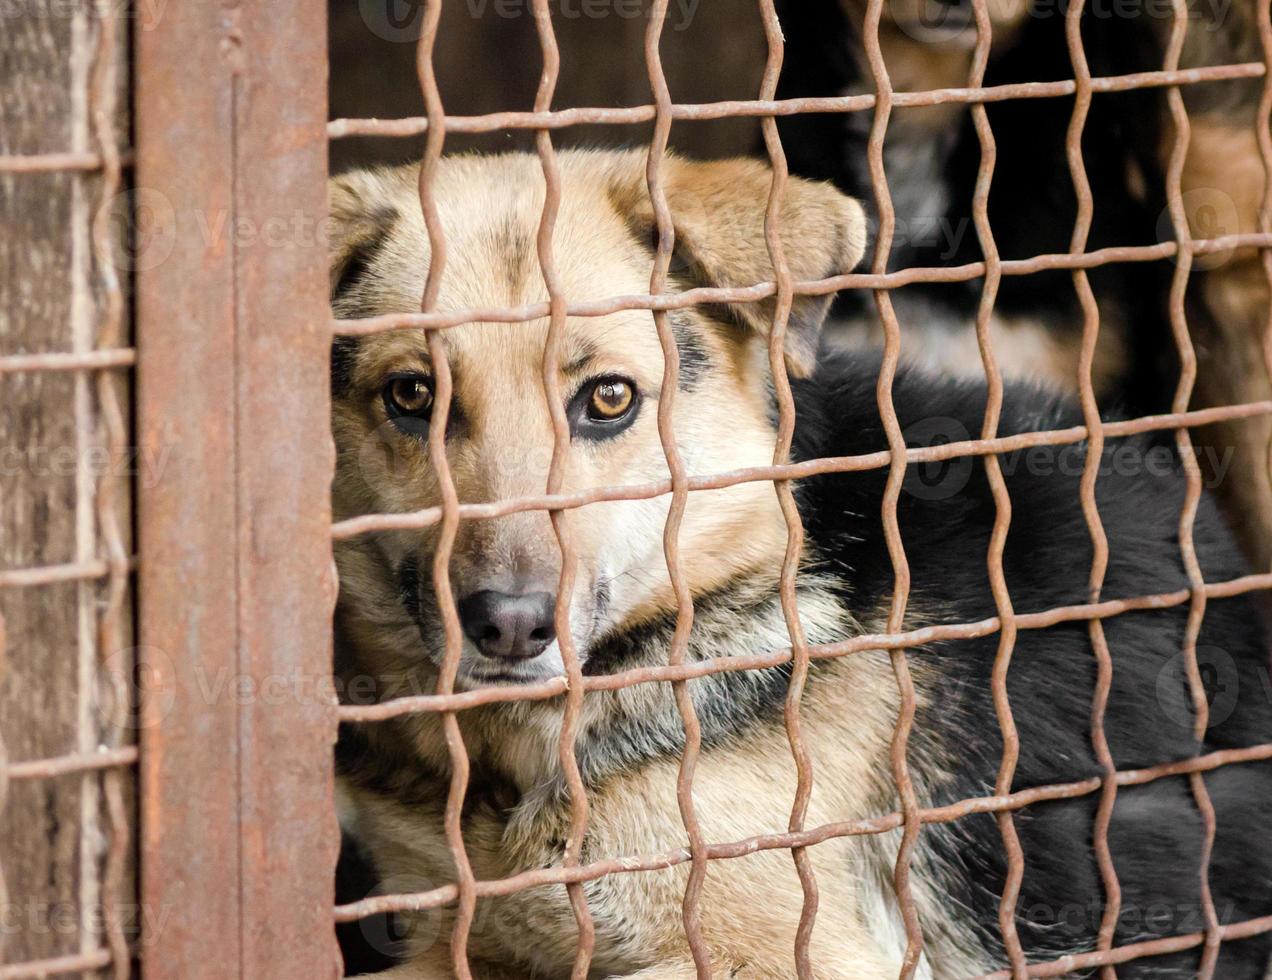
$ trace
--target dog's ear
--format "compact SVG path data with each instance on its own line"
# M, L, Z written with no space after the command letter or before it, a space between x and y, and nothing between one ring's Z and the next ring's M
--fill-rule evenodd
M398 209L389 202L395 199L386 183L391 175L374 171L356 171L333 178L329 183L328 198L329 215L327 226L331 299L337 300L351 289L364 275L383 246L399 216Z
M663 183L675 230L676 252L671 269L697 286L744 287L776 279L765 237L764 221L772 178L770 167L758 161L741 159L701 162L668 157L663 163ZM787 183L780 215L781 242L793 281L822 279L850 271L862 257L866 238L866 219L860 204L827 184L793 177ZM811 372L819 344L821 327L832 299L828 296L794 296L786 337L786 357L789 373L800 378ZM625 182L614 202L652 242L657 242L653 213L642 174ZM762 302L728 304L728 315L743 327L768 335L777 305L772 297Z

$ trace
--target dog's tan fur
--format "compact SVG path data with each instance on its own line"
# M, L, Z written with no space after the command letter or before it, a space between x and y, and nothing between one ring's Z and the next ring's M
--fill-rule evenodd
M466 852L478 880L498 880L532 868L560 866L569 829L568 805L553 778L559 746L560 703L465 711L460 717L465 747L475 760L474 781L499 772L517 785L470 788L463 823ZM896 809L886 749L898 708L896 686L886 654L870 653L837 662L805 701L802 718L807 744L834 749L820 759L806 827L863 819ZM809 850L821 898L810 950L817 978L869 980L899 972L905 940L891 895L890 875L898 841L892 834L833 838ZM788 851L775 849L711 863L700 899L701 924L717 975L764 980L789 978L804 893ZM687 951L681 915L689 865L682 863L665 870L605 876L584 886L598 936L593 975L688 980L698 974ZM795 792L795 769L784 730L776 724L759 728L743 742L704 754L692 784L695 813L707 842L731 842L786 829ZM563 887L536 888L481 902L469 943L477 978L566 977L578 943L574 915ZM447 784L439 779L396 799L346 783L350 827L390 877L389 890L424 891L455 878L454 866L443 828ZM664 758L589 791L589 814L583 860L673 853L687 843L677 800L678 762ZM386 975L405 980L451 977L446 940L453 926L453 908L419 915L409 931L425 941L410 963ZM964 976L986 971L954 925L934 918L927 930L928 953L940 967L924 964L921 976ZM800 615L813 643L846 636L863 628L845 621L835 602L812 591L805 593ZM586 699L583 730L602 727L614 700L653 707L667 692L644 685ZM415 750L441 768L446 761L440 721L429 713L402 725ZM766 633L746 623L754 648L779 648L788 641L776 607ZM921 876L913 887L926 908L940 903ZM728 656L739 647L723 643L705 655Z
M448 332L444 340L455 379L455 401L464 408L473 435L450 462L460 499L475 503L543 493L553 444L540 367L547 322L483 323ZM546 297L533 246L542 203L542 183L533 157L448 159L436 184L450 256L436 308L507 307L539 302ZM336 482L335 505L339 514L411 511L438 503L438 484L424 448L393 433L374 394L390 371L428 368L427 348L417 332L378 335L361 345L350 377L360 397L338 400L334 415L335 437L344 457ZM565 192L555 243L561 287L573 301L647 292L651 259L634 229L648 220L640 166L634 154L569 154L562 157ZM763 394L768 355L757 333L705 325L696 333L713 359L728 360L734 370L713 374L710 386L676 397L675 436L691 470L706 473L772 462L773 442ZM757 164L741 161L712 165L677 162L669 166L668 197L679 221L679 238L718 285L748 284L772 278L763 237L763 204L770 176ZM771 487L755 483L692 498L680 534L694 591L706 591L750 568L776 566L785 547L785 531ZM400 218L358 303L379 313L417 310L429 256L411 171L359 174L334 182L332 212L338 227L365 234L363 201L395 207ZM862 250L864 230L859 207L826 186L793 182L784 213L789 260L795 278L813 278L851 265ZM585 560L581 575L598 573L586 563L615 538L639 547L630 564L653 578L636 601L647 614L672 602L670 583L658 555L669 501L659 498L574 511L566 519L569 537ZM623 373L652 394L662 385L663 357L650 313L625 310L605 317L571 319L566 326L562 370L566 386L578 378L569 368L586 345L601 350L604 362L588 371ZM559 559L547 515L537 512L493 521L466 522L460 529L451 573L460 592L475 575L512 574L518 562L552 567ZM665 480L667 469L652 412L620 445L569 455L561 490ZM791 335L795 364L811 357L808 338ZM748 308L742 312L756 328L766 322L763 312ZM686 311L673 315L697 323L701 314ZM728 446L707 435L729 430ZM742 536L747 547L721 546ZM555 582L554 567L541 573Z
M1197 256L1187 311L1188 321L1199 359L1194 408L1262 401L1272 397L1272 379L1263 353L1272 301L1261 254L1249 248ZM1243 111L1233 120L1231 111L1213 112L1194 118L1180 184L1191 236L1202 239L1258 232L1266 176L1252 120ZM1202 429L1198 438L1218 452L1236 453L1233 477L1219 485L1228 502L1230 518L1252 563L1262 570L1272 566L1272 485L1269 481L1269 445L1272 441L1272 421L1263 415ZM1163 147L1162 156L1168 158L1172 147Z
M461 501L476 503L542 493L554 443L541 378L546 321L513 324L479 323L443 335L464 429L447 454ZM473 768L463 826L469 858L479 880L560 863L569 826L558 761L562 701L477 708L458 715ZM434 186L449 249L437 309L519 306L545 297L533 244L544 198L538 163L530 156L443 159ZM346 820L396 890L420 890L454 879L442 825L450 764L438 717L426 713L366 727L363 733L382 781L345 780ZM732 622L728 612L699 612L694 656L726 656L789 645L775 587L788 534L771 484L691 493L679 536L687 584L697 597L744 579L766 611ZM772 303L731 311L674 313L678 327L704 345L712 370L675 394L674 431L690 472L708 473L770 463L773 456L766 331ZM361 340L335 399L334 428L340 458L334 494L337 515L413 511L439 503L439 487L424 445L390 428L376 394L390 371L428 369L426 340L418 331L397 331ZM652 262L642 154L570 153L561 155L564 195L553 245L559 281L572 302L647 291ZM869 817L894 807L886 750L898 709L888 657L876 652L838 661L807 700L803 713L809 744L834 747L820 762L807 825ZM410 554L428 574L436 538L434 529L339 542L341 644L352 653L340 676L350 687L369 674L378 700L433 689L441 645L427 646L389 571ZM411 169L352 175L333 181L333 283L369 242L375 250L356 286L335 301L338 315L416 311L430 256ZM671 287L748 284L772 278L762 225L770 172L751 162L693 163L672 159L663 168L682 255ZM650 312L630 311L566 322L562 366L566 389L583 373L618 372L635 379L648 396L637 423L621 439L569 449L563 490L658 481L668 472L655 421L664 361ZM868 980L897 972L905 945L887 883L896 842L848 836L810 850L822 895L812 949L818 977ZM790 976L803 892L788 852L770 850L711 864L699 905L717 975L773 979ZM625 628L676 607L661 549L668 499L594 505L565 513L563 526L580 559L572 615L576 643L586 657L592 596L599 576L613 583L610 624ZM594 974L657 978L693 977L680 916L687 864L656 872L607 876L584 886L598 934ZM694 783L695 809L707 841L730 841L787 828L795 787L790 748L779 718L703 754ZM565 890L557 885L481 903L469 946L477 976L568 976L578 936ZM583 859L670 852L686 844L677 798L678 763L671 757L613 771L593 785ZM864 224L860 207L827 186L792 180L782 214L785 251L795 278L814 278L850 269L863 250ZM547 516L534 513L462 523L450 568L456 592L528 571L555 582L560 562ZM673 712L667 685L641 685L586 697L579 741L602 740L608 718ZM450 911L422 917L413 959L388 975L419 980L449 975ZM841 639L862 629L817 581L803 581L798 598L809 642ZM798 298L787 353L797 370L808 361L826 302ZM960 954L960 939L937 928L928 945L953 972L976 972L983 965ZM589 349L594 357L586 372L570 368Z
M701 898L702 926L718 975L777 979L792 975L794 942L802 901L801 885L788 852L770 849L744 858L711 863ZM808 826L870 816L889 808L883 783L888 769L880 753L895 717L895 693L886 658L879 655L830 681L843 696L811 699L803 714L811 742L836 746L832 769L821 769L808 815ZM882 900L888 858L871 838L845 838L809 850L818 878L822 905L811 949L820 977L872 979L899 971L901 947L881 945L879 923L891 913ZM594 968L600 976L696 977L686 949L681 914L688 864L661 871L614 875L588 883L585 890L599 939ZM695 809L706 841L727 842L785 829L795 788L791 752L779 727L739 745L706 754L693 780ZM657 855L681 849L686 839L676 799L678 764L664 759L592 792L584 861L624 855ZM574 919L565 890L558 886L483 901L469 947L476 958L506 964L521 964L544 976L566 976L578 942ZM522 802L511 819L490 803L470 807L464 821L468 854L478 879L498 879L532 868L559 865L568 828L567 808L559 803L536 811ZM355 790L357 835L370 842L379 862L408 881L440 883L454 878L442 825L444 791L431 803L406 806ZM557 752L559 707L550 708L517 731L474 718L464 729L470 751L515 739L531 739L548 760ZM453 922L449 910L427 924L426 935L447 937ZM449 971L415 970L413 977L447 976ZM426 741L435 744L440 734L431 726Z

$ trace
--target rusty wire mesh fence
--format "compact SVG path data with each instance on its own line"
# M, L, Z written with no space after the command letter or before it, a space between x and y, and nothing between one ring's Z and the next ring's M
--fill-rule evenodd
M6 65L8 101L0 134L0 202L4 204L7 258L0 332L0 391L5 404L6 468L0 484L0 555L0 681L6 682L4 726L11 744L0 741L0 801L6 837L25 840L30 851L8 850L9 868L0 867L0 977L10 980L83 972L128 976L131 968L133 810L131 768L139 755L128 724L129 688L109 681L131 677L131 489L127 478L133 348L129 347L125 286L116 267L118 201L126 159L121 92L126 92L126 26L116 5L103 1L74 4L60 20L27 24ZM20 99L48 100L49 119L25 118ZM59 70L46 79L37 75L43 51L56 52ZM22 827L47 821L47 839L22 837ZM47 744L64 747L52 757L22 756Z
M1160 71L1095 78L1082 47L1083 0L1064 11L1072 79L984 87L992 37L988 0L973 0L977 43L965 88L894 92L878 39L885 0L869 0L863 37L874 94L776 100L785 42L772 0L758 0L769 53L757 99L687 105L673 101L660 53L668 0L655 0L643 43L652 102L628 108L552 108L561 62L548 0L532 2L544 66L532 111L448 117L432 64L442 0L427 0L417 54L424 118L333 120L325 136L426 137L419 196L433 255L419 313L327 322L322 249L282 250L265 263L283 285L240 274L261 253L177 255L164 268L139 270L138 350L128 347L123 290L114 257L109 215L127 163L115 125L121 10L107 0L94 3L89 47L74 48L86 111L72 147L0 154L0 189L53 173L82 184L73 218L87 248L69 348L0 353L0 385L31 374L70 377L75 434L116 454L127 448L128 403L117 382L140 358L153 372L139 404L142 439L160 431L182 446L171 482L140 499L142 639L167 650L177 687L186 682L184 658L218 658L247 673L265 673L298 647L320 668L327 658L331 581L312 572L336 541L392 530L439 528L433 579L447 638L437 693L336 709L340 723L364 726L422 711L441 715L454 769L444 822L457 880L423 893L379 895L335 908L336 922L456 905L451 951L457 975L467 976L466 941L480 899L546 886L567 888L579 929L575 975L585 974L596 944L583 883L688 864L685 935L701 976L711 969L697 909L708 862L789 849L805 890L795 972L811 976L809 943L818 890L806 849L837 837L900 832L893 883L907 934L903 976L915 975L925 934L910 886L910 861L922 827L991 812L997 819L1009 868L998 920L1011 965L992 976L1048 976L1200 947L1203 977L1212 975L1221 942L1272 930L1272 917L1221 925L1201 864L1202 931L1114 946L1119 891L1107 831L1119 788L1186 774L1203 820L1207 854L1216 826L1202 774L1231 763L1272 758L1272 744L1224 751L1143 769L1116 770L1102 724L1114 669L1102 622L1134 609L1188 608L1185 654L1198 734L1208 721L1196 643L1208 600L1272 588L1272 572L1207 583L1191 541L1202 485L1189 427L1272 415L1272 401L1190 408L1197 368L1183 299L1195 258L1240 247L1260 249L1272 285L1272 180L1266 181L1257 232L1193 238L1180 184L1191 131L1180 86L1263 78L1256 137L1266 171L1272 174L1272 41L1268 0L1257 0L1263 61L1181 69L1187 0L1173 0L1170 42ZM565 318L650 310L673 382L680 365L667 313L693 305L772 300L777 302L769 352L780 413L772 466L691 474L666 417L659 424L669 477L652 483L561 492L567 420L554 411L556 451L543 495L479 505L459 500L442 449L452 388L440 331L476 321L549 321L542 377L550 406L562 403L558 352ZM329 704L227 714L177 694L174 711L143 730L142 900L163 907L165 928L143 970L148 976L219 976L222 953L234 976L298 975L332 969L330 947L302 937L330 924L329 882L335 832L330 810ZM322 61L323 14L311 5L294 16L249 3L187 52L171 39L194 38L209 24L195 8L170 8L152 36L138 38L139 185L155 186L182 170L181 193L222 195L245 213L264 213L272 191L321 208L325 150L305 141L324 105L303 70ZM403 329L426 330L437 383L428 440L444 502L420 513L362 515L333 525L321 505L293 519L332 467L323 453L286 478L237 420L274 393L268 373L323 388L331 338ZM548 301L511 309L435 310L447 250L431 185L447 134L533 130L547 192L536 249ZM521 687L454 691L462 639L447 572L458 523L538 509L550 513L564 559L556 616L566 675ZM572 806L564 863L480 881L466 858L462 824L468 762L457 713L502 701L563 699L560 759ZM593 503L669 496L666 560L678 603L678 628L666 665L584 676L567 627L575 556L561 514ZM674 121L759 118L773 174L765 222L775 281L666 293L674 233L660 169ZM771 481L787 518L788 543L780 586L790 645L741 657L687 660L692 608L675 533L691 492ZM653 682L672 684L686 733L678 787L687 846L663 853L583 856L589 802L573 744L587 694ZM659 237L648 293L579 302L561 292L551 240L563 188L552 133L575 125L653 123L647 180ZM798 784L788 827L748 839L708 841L694 817L693 779L702 744L688 685L695 677L791 665L785 723ZM101 907L100 927L77 931L78 948L37 958L0 959L0 980L133 968L123 914L131 834L127 774L140 755L113 723L84 708L73 747L53 758L10 759L0 743L0 807L26 782L77 778L85 795L80 833L93 842L76 898L80 913ZM788 462L796 410L781 351L792 299L848 289L872 292L886 340L877 401L890 449L864 456ZM818 644L803 638L794 597L803 534L791 482L820 473L887 470L883 518L896 582L885 632ZM776 117L809 113L871 113L868 163L879 221L873 269L816 281L795 281L783 256L779 215L788 175ZM812 661L889 650L901 705L890 759L899 809L864 820L806 826L815 776L800 721L800 695ZM907 465L979 456L998 507L987 567L998 614L986 620L905 628L910 578L896 510ZM884 168L884 138L894 110L968 104L982 151L972 214L984 260L965 265L887 270L896 221ZM1005 751L993 795L922 808L906 760L917 705L905 652L926 643L998 635L994 698ZM975 329L990 395L980 438L907 450L890 392L903 344L889 291L914 283L983 282ZM1001 561L1012 509L997 456L1017 449L1089 443L1081 500L1094 553L1088 602L1024 614L1015 611ZM1095 494L1100 448L1108 438L1173 430L1189 486L1178 526L1188 589L1113 600L1100 597L1108 553ZM1002 277L1067 270L1084 314L1079 387L1083 426L999 437L1004 380L996 362L990 321ZM1084 621L1099 668L1090 731L1102 776L1012 791L1018 747L1005 673L1019 631ZM1094 204L1083 161L1082 130L1095 97L1149 87L1164 88L1174 128L1167 189L1174 240L1153 245L1086 248ZM1028 965L1014 923L1024 864L1012 813L1034 803L1083 796L1098 798L1094 846L1106 897L1095 951ZM996 152L986 102L1063 97L1075 99L1065 146L1079 213L1068 252L1001 260L987 213ZM82 468L76 473L74 554L63 560L0 569L3 596L67 584L85 705L94 706L100 664L129 651L130 526L120 515L120 478ZM1101 265L1174 259L1171 320L1182 371L1169 413L1115 422L1102 421L1091 376L1101 318L1087 273ZM199 815L179 815L187 772L216 772L221 749L238 746L229 780L201 791ZM326 403L317 387L288 410L296 431L314 436L327 426L308 410ZM226 98L214 104L179 83L201 70ZM277 350L249 325L272 317L271 326L301 346ZM191 298L181 275L211 265L206 298ZM172 550L192 521L209 521L193 552ZM232 420L200 422L220 397L239 407ZM291 936L289 966L278 964L270 931ZM188 509L171 503L192 485L207 492ZM315 856L304 871L285 863L300 849ZM0 619L0 667L14 655ZM238 469L211 458L231 445ZM1272 380L1272 329L1261 347ZM317 733L306 750L296 750L297 732ZM237 862L215 852L232 841Z
M1222 582L1204 582L1191 537L1203 481L1191 449L1190 426L1272 413L1269 401L1189 410L1197 363L1185 316L1184 293L1195 257L1236 247L1259 247L1272 277L1272 183L1264 197L1258 232L1207 239L1192 238L1182 197L1181 174L1191 134L1180 86L1235 79L1264 78L1257 137L1265 166L1271 166L1272 45L1266 0L1259 5L1264 61L1179 69L1189 12L1185 0L1173 0L1171 37L1161 70L1093 78L1082 44L1082 0L1068 4L1064 16L1072 79L983 87L992 39L988 0L973 0L977 44L965 88L894 92L878 41L884 0L869 0L862 37L875 93L775 101L785 42L772 0L759 0L769 55L757 99L689 105L673 102L659 54L668 0L655 0L643 43L652 103L628 108L551 108L561 63L548 0L532 4L544 64L533 111L447 116L432 65L441 3L426 3L416 59L426 116L400 119L338 119L328 126L329 136L427 136L419 192L433 257L419 313L336 321L337 337L400 329L426 330L437 386L428 439L443 504L417 513L363 515L335 524L336 540L388 530L440 528L433 581L447 635L437 694L339 708L342 723L371 724L417 711L441 713L454 773L444 824L457 871L456 881L421 893L375 896L336 908L337 922L352 922L376 913L458 906L451 949L456 972L466 977L466 945L478 900L551 884L568 888L579 932L574 976L586 975L596 940L582 884L605 876L691 865L684 905L685 933L700 975L709 975L710 959L699 924L698 903L708 861L737 858L765 849L790 849L806 894L793 962L800 977L811 976L809 941L817 887L805 849L834 837L902 830L893 881L908 937L902 976L914 976L924 945L924 932L910 888L910 862L920 828L977 813L995 813L1009 865L998 921L1011 965L993 976L1049 976L1202 946L1201 976L1211 976L1221 942L1272 929L1272 918L1221 925L1209 891L1209 868L1202 864L1203 931L1113 947L1120 900L1107 831L1119 788L1186 773L1203 822L1208 854L1216 823L1201 774L1233 762L1272 758L1272 744L1221 752L1132 772L1116 770L1103 727L1113 668L1102 621L1131 610L1187 605L1186 661L1199 736L1207 726L1207 705L1195 645L1208 600L1272 587L1268 572ZM475 506L458 500L442 447L452 390L441 330L476 321L515 322L549 318L542 380L551 406L560 405L561 379L556 354L565 318L602 316L625 308L652 311L675 390L678 357L667 312L694 304L759 301L777 298L769 355L781 414L772 466L723 473L689 474L669 424L659 424L670 477L655 483L560 493L567 423L554 411L556 450L544 495ZM433 308L445 269L446 245L431 184L447 135L508 130L533 129L547 191L538 241L538 259L549 300L529 307L438 312ZM458 522L490 519L528 509L550 512L565 562L555 617L567 674L538 684L454 692L462 639L447 573ZM503 700L564 698L560 764L569 789L571 822L564 863L495 880L477 880L465 854L462 811L469 763L455 713ZM677 632L666 665L585 677L569 638L568 608L576 558L559 514L600 501L643 499L670 494L665 556L678 603ZM660 171L673 121L758 116L773 174L764 227L776 280L740 288L699 288L665 294L674 233ZM693 615L676 534L688 494L751 481L773 481L790 535L780 589L791 645L746 656L686 663L687 634ZM686 732L678 797L688 846L665 853L609 855L584 862L582 848L590 810L573 743L587 693L660 682L673 685ZM652 121L647 188L657 218L658 246L648 294L574 303L561 290L552 252L552 231L563 192L552 132L580 124L626 124ZM686 684L714 672L765 668L791 664L791 692L785 719L798 785L788 829L743 840L707 841L695 820L692 786L702 741ZM877 401L890 450L873 455L789 463L795 408L781 350L792 297L830 294L843 289L871 290L886 337ZM812 645L801 634L793 587L803 536L790 481L820 473L888 469L883 518L896 581L886 633ZM873 113L868 164L879 221L873 269L817 281L793 281L782 252L778 220L788 173L775 117L809 113ZM872 649L889 650L900 698L891 763L900 810L870 819L819 826L804 825L814 777L800 722L800 697L812 659L841 657ZM962 457L981 457L998 508L987 566L998 615L983 621L904 629L910 575L896 515L906 465ZM884 167L883 141L894 110L949 104L969 104L982 152L972 210L983 261L952 267L886 269L896 221ZM915 695L905 651L924 643L998 634L993 696L1005 749L993 795L926 810L919 806L905 753L915 716ZM975 329L990 397L980 438L908 450L891 401L902 336L889 291L911 283L983 281ZM997 454L1029 447L1083 442L1090 444L1081 484L1082 506L1094 551L1088 603L1017 615L1001 562L1012 509ZM1111 601L1100 597L1109 552L1094 494L1100 453L1107 438L1172 429L1186 468L1188 492L1178 524L1189 589ZM1069 270L1084 317L1078 387L1085 424L1074 428L998 437L1004 386L989 324L1002 278L1046 271ZM1091 741L1103 773L1097 778L1011 791L1019 744L1005 681L1017 631L1085 621L1099 669L1091 714ZM1165 87L1174 130L1167 189L1174 240L1151 245L1086 249L1094 204L1083 161L1082 133L1092 101L1101 93ZM1034 802L1097 795L1094 847L1106 897L1095 951L1028 965L1014 924L1024 863L1012 813ZM997 154L986 102L1060 97L1075 98L1065 146L1079 209L1068 252L1001 260L986 207ZM1091 379L1101 315L1087 273L1100 265L1174 259L1170 320L1183 369L1170 413L1115 422L1102 421ZM1262 347L1272 372L1272 333Z

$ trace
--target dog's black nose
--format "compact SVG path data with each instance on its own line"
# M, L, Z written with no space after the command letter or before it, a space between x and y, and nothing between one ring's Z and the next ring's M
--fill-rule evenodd
M464 631L483 654L492 658L513 659L528 659L538 656L555 638L554 616L555 596L545 592L514 594L485 590L471 594L460 601L458 608Z

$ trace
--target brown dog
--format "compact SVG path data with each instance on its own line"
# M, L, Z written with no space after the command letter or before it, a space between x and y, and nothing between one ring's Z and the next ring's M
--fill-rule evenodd
M451 423L462 445L449 461L461 501L477 503L543 493L554 440L541 380L546 321L458 327L444 336L456 387ZM419 510L439 502L437 480L418 433L431 399L429 362L417 331L368 336L338 352L333 428L340 454L334 501L338 515ZM563 670L559 645L548 637L561 560L546 513L461 523L450 572L467 631L459 688L550 678ZM663 355L648 311L567 320L561 363L575 440L562 490L663 480L668 468L654 419L663 384ZM766 334L772 301L715 311L691 308L670 313L682 362L673 423L679 448L692 472L710 473L769 464L774 450ZM460 722L476 767L464 829L475 871L483 879L558 861L566 827L555 780L560 712L558 703L464 712ZM449 254L437 309L519 306L546 298L533 246L544 198L538 160L531 156L445 158L434 182ZM360 675L377 678L377 698L430 691L443 642L435 608L400 602L426 584L436 529L340 543L342 675L351 691ZM359 729L367 745L344 770L348 821L390 879L442 883L454 874L440 822L446 795L446 749L435 714ZM573 302L648 291L653 227L641 153L579 153L561 154L564 192L554 245L561 286ZM417 310L429 260L414 168L357 174L332 182L334 311L344 316ZM567 511L567 537L580 556L570 620L580 656L615 626L638 627L676 607L661 544L669 501L666 496ZM693 163L672 158L665 163L666 190L678 232L677 285L747 285L772 279L762 220L771 174L756 162ZM773 597L788 535L772 486L763 482L692 494L678 535L688 587L699 597L719 590ZM719 969L775 979L785 974L803 898L790 855L774 851L712 870L701 903ZM845 679L806 711L806 722L854 762L818 793L809 822L866 814L886 795L886 747L897 696L885 655L840 664ZM615 876L588 893L601 938L594 967L606 973L655 978L689 974L679 910L688 868L651 875ZM734 752L725 748L700 766L695 787L699 818L709 839L734 839L785 825L795 784L790 752L780 727ZM833 867L868 860L883 844L871 838L829 844L815 855L827 910L816 933L826 977L872 980L898 968L897 951L880 947L861 923L896 917L882 877L867 891ZM671 756L592 794L586 851L597 855L658 852L680 847L684 834L676 802L678 763ZM554 975L572 961L576 935L564 890L526 892L492 904L477 924L469 947L475 960L524 963ZM850 270L865 247L861 207L826 185L793 180L781 221L787 258L795 279L818 278ZM590 765L608 770L668 739L680 723L663 687L645 685L588 702L589 728L617 709L670 729L645 733L638 746L598 741ZM761 616L700 611L697 626L720 655L787 643L780 606L769 600ZM788 359L797 374L809 369L829 298L798 298L788 328ZM858 630L825 588L809 582L800 603L809 639L830 639ZM402 977L449 976L444 944L399 971ZM867 712L848 711L832 691L873 692ZM858 960L832 967L840 942L860 950ZM513 595L538 599L510 611L489 598ZM522 800L511 824L501 804L509 797ZM418 927L430 937L447 924Z
M666 664L677 637L677 602L663 555L669 498L648 492L562 511L559 523L576 558L566 628L555 614L563 570L554 527L542 511L499 512L461 522L449 568L461 628L456 688L517 687L563 676L561 625L588 682L573 746L590 808L580 861L641 855L656 870L595 876L583 885L596 936L592 975L687 980L698 975L685 943L682 899L690 865L657 857L684 848L679 775L686 728L669 683L608 683L613 676ZM899 809L891 752L901 694L887 651L834 646L887 628L896 575L883 519L888 471L853 467L800 480L795 498L806 533L794 595L802 635L819 649L800 701L804 743L814 755L814 787L803 822L826 836L805 850L821 896L809 948L815 978L869 980L899 974L908 938L891 884L899 833L843 832ZM777 414L769 352L772 303L685 307L668 315L681 372L671 391L654 319L646 309L566 318L560 339L561 405L569 432L561 490L661 483L668 471L658 420L669 421L690 474L735 473L773 460ZM761 980L791 977L805 894L795 864L772 835L789 828L797 780L785 721L792 667L780 659L762 670L705 670L685 684L702 736L691 801L706 842L745 842L739 858L711 861L697 908L715 975ZM983 466L965 458L925 479L925 467L909 467L898 509L911 578L903 630L947 623L983 624L966 640L927 643L906 653L917 710L905 757L918 805L956 809L993 792L1004 755L993 696L1000 660L987 568L998 509ZM1110 751L1123 769L1272 741L1272 707L1263 696L1267 649L1246 597L1211 600L1198 640L1209 696L1226 698L1201 739L1194 736L1182 646L1187 606L1125 612L1104 621L1114 666L1106 723ZM466 323L440 334L454 384L443 449L461 501L473 505L542 494L555 444L543 382L546 321ZM421 331L404 329L340 343L333 365L337 516L434 508L442 497L429 450L436 369ZM470 765L460 827L473 874L484 882L562 864L573 825L560 756L562 697L470 707L456 715ZM785 650L791 642L778 587L789 531L772 484L756 480L691 492L678 532L681 572L695 605L684 656L693 665ZM436 711L344 727L337 750L345 829L371 857L387 892L421 892L456 879L443 821L453 771ZM438 524L338 542L337 674L348 701L434 692L446 645L433 580ZM520 307L546 298L534 247L545 193L535 157L443 159L432 186L449 250L436 307L443 311ZM924 825L910 864L910 888L925 938L917 976L942 980L990 973L1008 962L998 922L1008 872L997 822L982 813ZM552 245L558 282L571 303L646 292L654 258L642 153L562 154L562 201ZM1197 931L1202 824L1183 779L1120 787L1108 834L1122 892L1117 943ZM339 177L332 187L334 309L345 317L417 311L430 259L412 168ZM1001 566L1020 613L1089 602L1090 541L1077 492L1086 443L1001 454L1000 465L1013 508ZM1065 621L1050 629L1021 628L1013 643L1009 690L1020 745L1012 789L1098 778L1090 730L1095 663L1083 625ZM1013 817L1025 862L1014 926L1024 953L1037 962L1093 949L1106 893L1091 845L1094 795L1041 801ZM669 158L662 173L679 243L670 290L771 281L763 218L771 174L757 162L692 163ZM1130 438L1106 446L1099 486L1110 554L1102 599L1186 589L1176 532L1184 485L1168 449ZM876 397L880 364L868 354L812 358L827 299L797 297L786 336L796 415L793 458L887 456ZM567 891L559 885L481 899L466 947L488 976L570 977L579 936ZM1272 858L1249 847L1272 800L1272 765L1255 762L1206 775L1217 824L1209 877L1221 922L1272 914ZM864 248L862 209L828 185L792 180L782 213L783 250L797 281L850 270ZM984 387L900 370L891 391L907 444L926 447L980 430L987 406ZM448 977L453 909L414 916L401 978ZM1007 388L1000 434L1073 427L1081 417L1071 404L1036 388ZM1208 496L1196 516L1196 551L1209 582L1236 580L1245 570ZM1215 974L1228 980L1262 980L1270 937L1224 941ZM1197 947L1118 966L1126 980L1195 974Z

